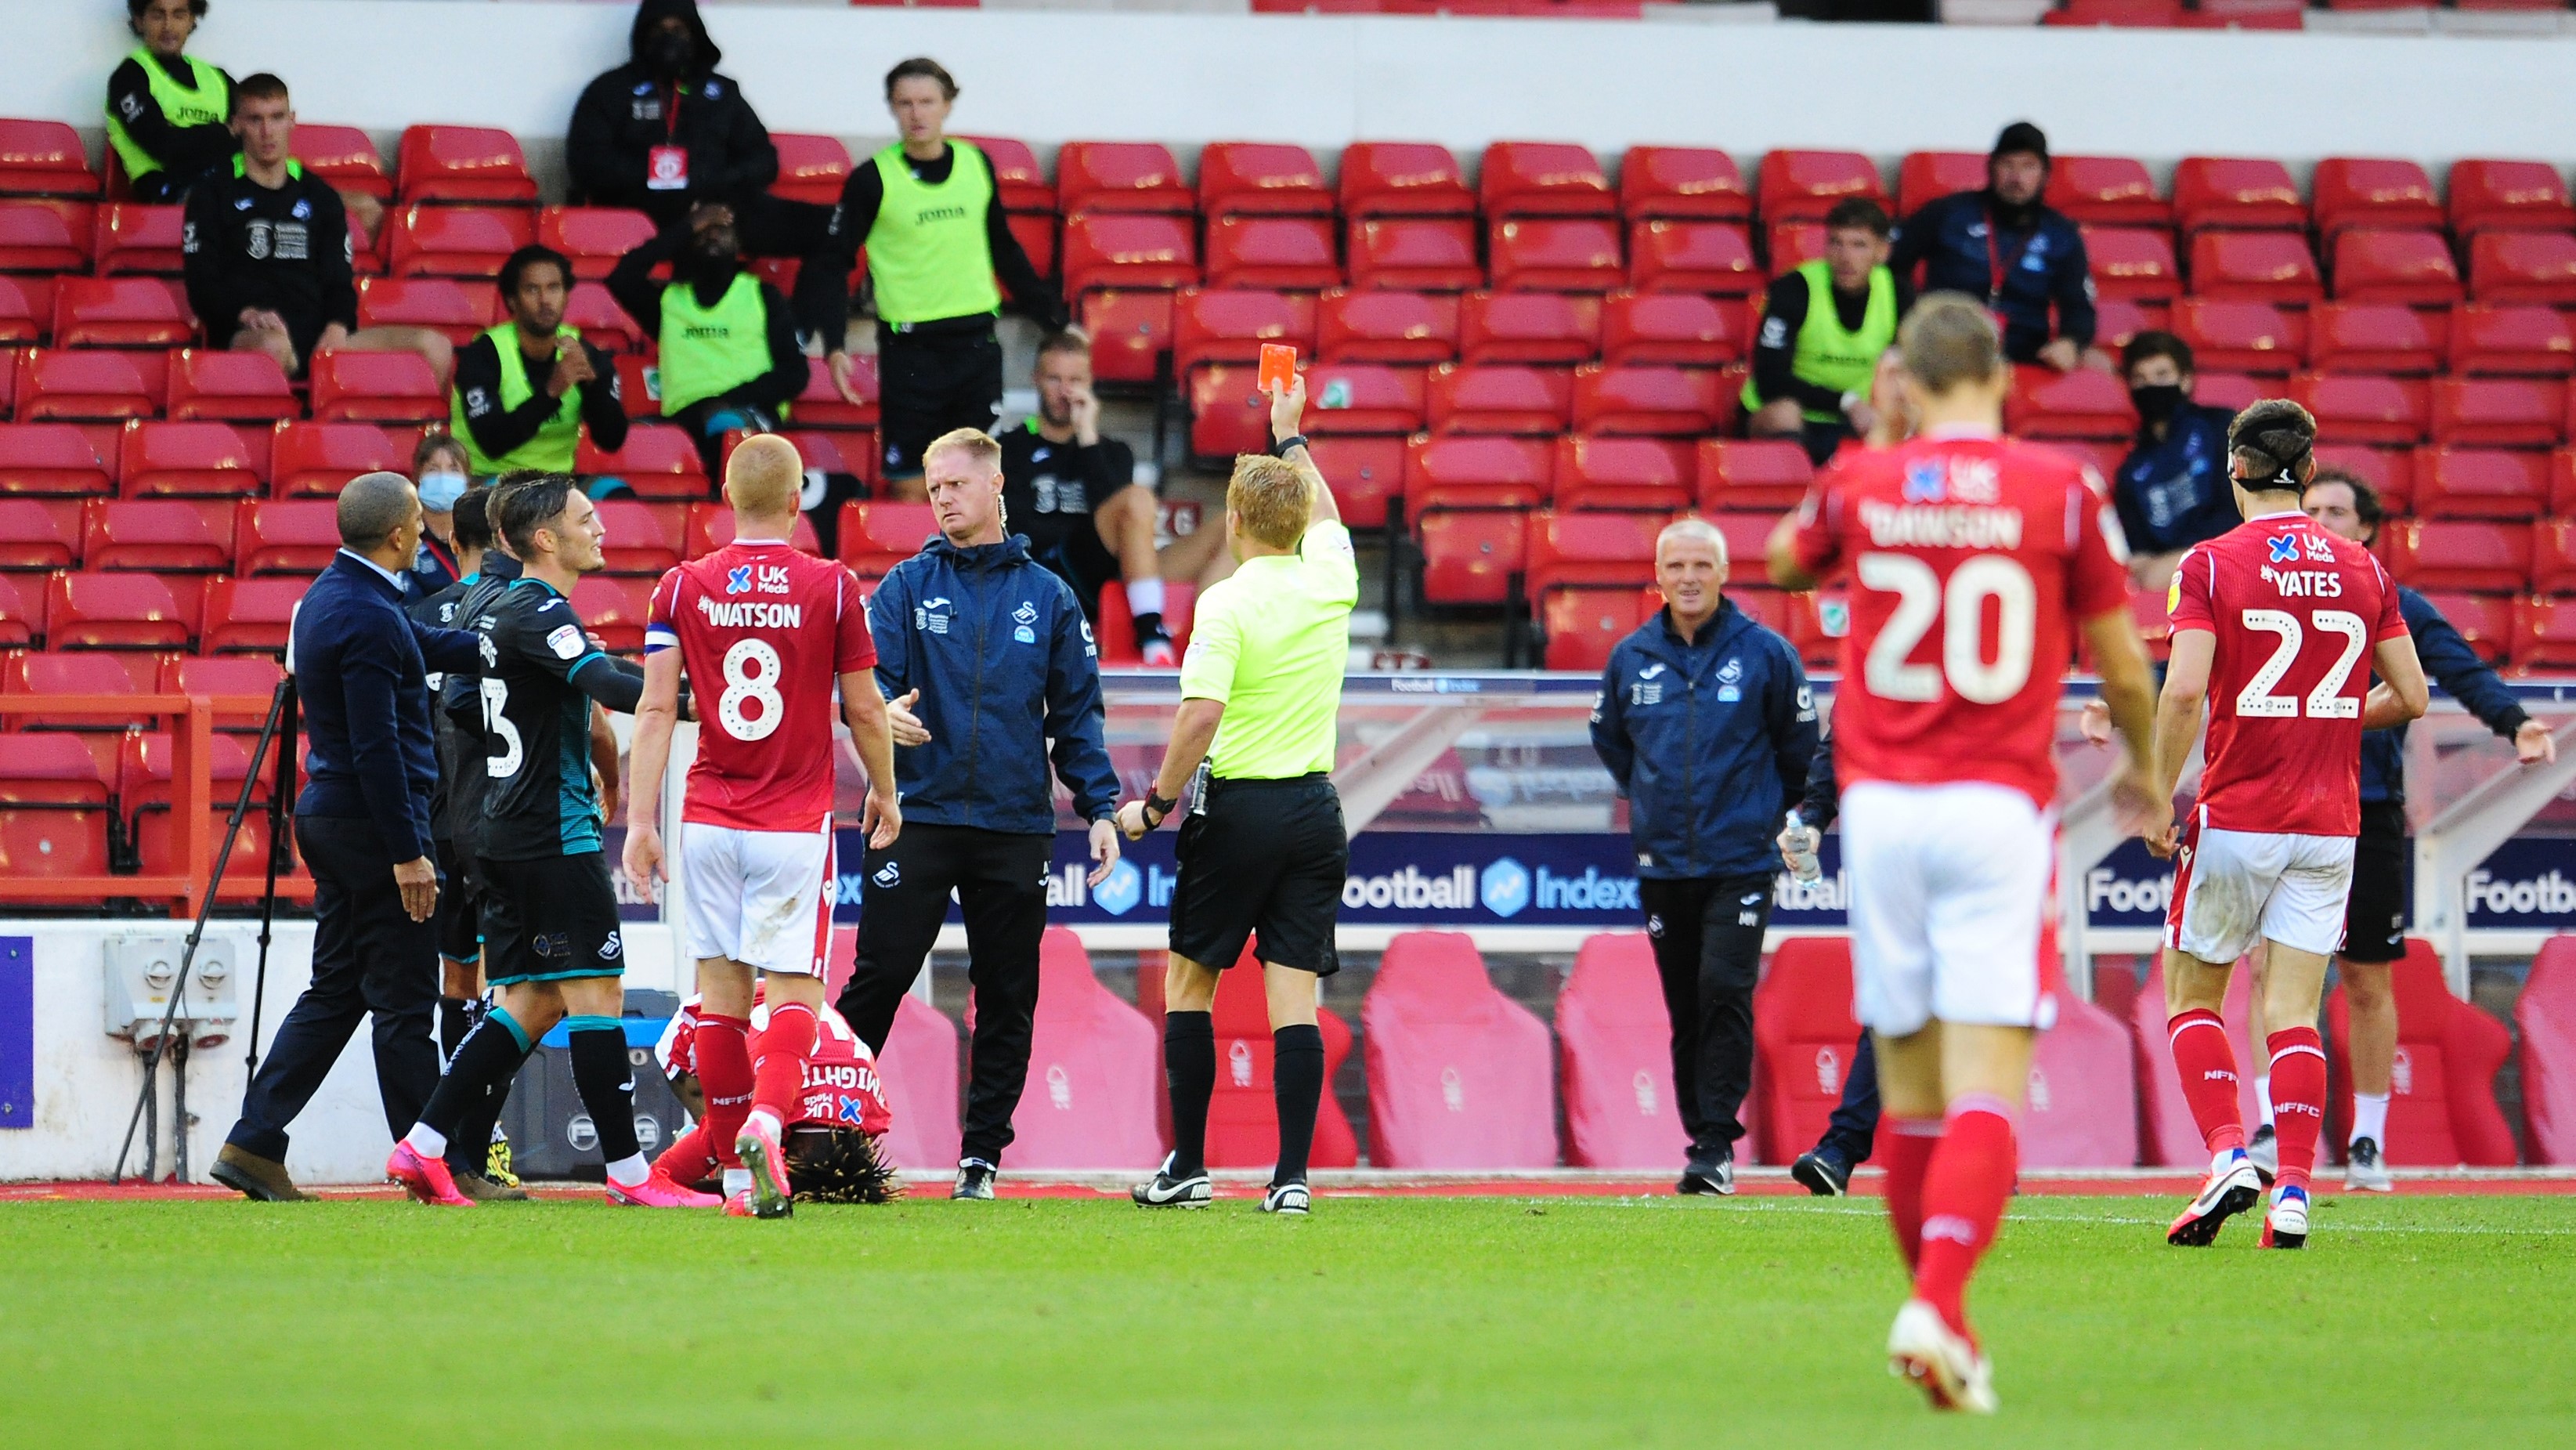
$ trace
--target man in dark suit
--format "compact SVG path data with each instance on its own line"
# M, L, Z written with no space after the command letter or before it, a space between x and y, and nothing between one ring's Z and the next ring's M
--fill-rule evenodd
M440 976L432 917L440 886L431 851L431 807L439 773L426 671L474 670L479 660L476 634L416 624L405 612L403 576L418 546L423 514L414 486L398 474L378 471L355 478L338 496L337 521L343 547L298 606L288 651L310 744L307 782L297 804L297 842L316 879L316 918L311 985L283 1020L212 1171L213 1178L256 1200L302 1199L285 1168L288 1124L301 1112L363 1017L372 1014L377 1071L389 1129L397 1137L413 1122L437 1083L440 1062L431 1027Z

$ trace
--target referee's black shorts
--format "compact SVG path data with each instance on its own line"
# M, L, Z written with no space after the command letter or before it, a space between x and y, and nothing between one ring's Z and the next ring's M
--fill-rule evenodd
M1170 918L1170 950L1192 961L1220 970L1233 966L1255 932L1260 961L1328 976L1339 970L1334 944L1339 902L1347 873L1348 841L1337 793L1326 774L1282 779L1210 781L1203 811L1196 809L1183 820L1177 845L1179 872Z
M924 472L923 452L931 442L946 433L966 426L992 433L998 422L1003 398L1003 350L988 320L979 327L960 331L939 322L927 330L900 331L879 326L880 424L885 477L907 477Z
M2349 962L2390 963L2403 955L2408 896L2406 885L2407 840L2405 810L2400 802L2362 802L2359 826L2347 904L2346 940L2338 955Z

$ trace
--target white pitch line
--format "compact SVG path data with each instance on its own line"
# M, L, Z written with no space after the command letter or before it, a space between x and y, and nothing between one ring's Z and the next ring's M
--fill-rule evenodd
M1667 1210L1765 1212L1884 1218L1884 1209L1829 1202L1808 1203L1739 1199L1721 1204L1686 1202L1678 1198L1611 1198L1607 1199L1551 1199L1547 1202L1600 1202L1620 1207ZM2475 1225L2318 1224L2321 1233L2435 1234L2508 1237L2576 1237L2576 1226L2515 1228ZM2007 1213L2007 1222L2120 1227L2166 1227L2166 1220L2116 1216L2100 1216L2014 1211Z

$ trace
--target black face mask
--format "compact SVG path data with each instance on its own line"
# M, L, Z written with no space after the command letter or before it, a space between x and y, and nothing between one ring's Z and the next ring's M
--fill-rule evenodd
M679 32L663 31L649 37L645 46L645 60L655 74L665 79L678 79L687 73L695 59L696 45L690 37Z
M2151 425L2164 425L2177 413L2185 398L2184 389L2178 384L2161 384L2131 387L2128 394L2142 422Z

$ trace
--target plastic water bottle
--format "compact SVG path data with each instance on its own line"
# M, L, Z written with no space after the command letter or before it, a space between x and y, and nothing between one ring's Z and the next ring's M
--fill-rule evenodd
M1812 884L1821 878L1820 848L1821 837L1819 832L1805 824L1795 810L1787 814L1781 843L1785 860L1794 879L1802 884Z

